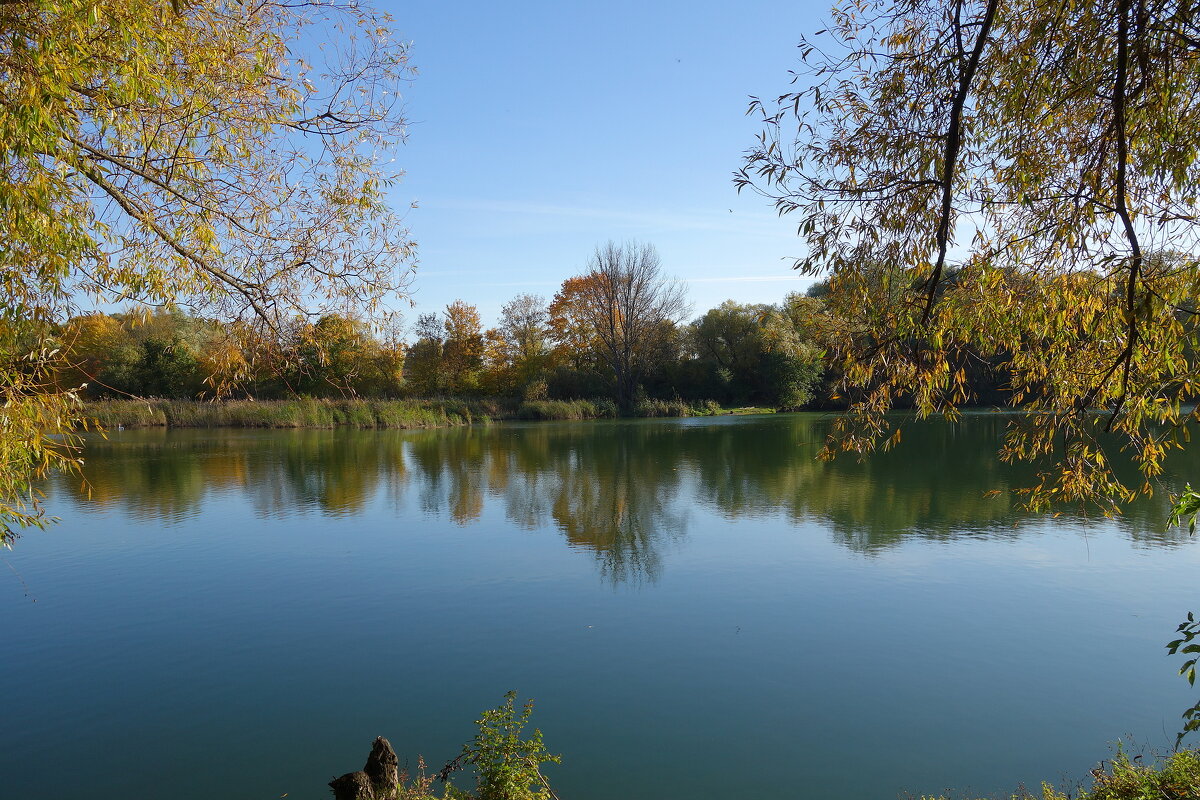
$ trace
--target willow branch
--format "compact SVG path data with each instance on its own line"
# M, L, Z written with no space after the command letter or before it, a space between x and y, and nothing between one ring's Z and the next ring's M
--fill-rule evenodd
M936 237L938 252L937 260L928 281L926 302L921 319L922 326L927 324L932 312L938 286L944 270L953 218L953 186L963 135L963 111L990 32L998 5L998 0L989 0L967 64L960 75L959 86L953 101L944 154L941 180L942 192L939 221Z

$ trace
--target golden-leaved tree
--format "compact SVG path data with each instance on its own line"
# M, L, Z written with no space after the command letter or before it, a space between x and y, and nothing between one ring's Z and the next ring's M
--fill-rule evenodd
M986 359L1006 372L1012 405L1020 408L1000 453L1004 459L1036 461L1044 468L1025 498L1034 509L1059 501L1095 503L1109 510L1152 486L1166 452L1185 436L1200 380L1196 346L1200 273L1196 256L1200 155L1200 8L1176 0L846 0L833 9L830 26L800 43L805 66L795 73L794 89L772 102L752 102L765 127L735 181L771 196L780 212L794 216L807 250L796 266L809 274L830 274L830 308L842 322L834 343L853 410L828 449L868 449L897 435L884 415L900 397L924 414L948 414L971 400L963 368L972 359ZM1128 457L1140 467L1142 478L1121 481L1113 468Z
M386 170L388 150L404 136L398 92L411 77L406 47L394 38L388 18L359 3L213 0L8 0L0 3L0 349L0 518L6 539L14 526L41 522L34 481L49 470L73 465L79 454L73 434L82 420L71 393L51 389L57 354L46 345L51 328L68 318L81 298L200 308L213 316L271 327L301 315L318 315L349 307L370 311L406 286L413 245L385 203L384 191L397 176Z
M461 300L455 300L447 305L444 314L444 337L442 341L442 367L448 392L455 394L472 391L477 387L485 349L485 343L480 316L476 307Z

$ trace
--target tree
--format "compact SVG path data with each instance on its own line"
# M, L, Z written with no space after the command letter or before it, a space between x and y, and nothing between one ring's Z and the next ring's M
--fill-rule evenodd
M639 379L650 356L657 348L663 336L687 310L683 287L663 276L659 255L652 245L633 242L618 244L611 241L595 250L588 264L588 271L578 285L579 300L573 306L580 335L595 342L601 357L614 376L617 402L623 410L632 406Z
M731 375L750 369L758 354L757 334L760 328L760 320L770 311L767 305L746 305L727 300L715 308L711 309L693 323L691 327L691 337L692 347L701 358L712 361L716 368Z
M407 348L404 361L404 376L410 390L419 396L433 396L441 393L445 387L442 364L444 341L444 329L436 313L419 314L415 328L417 341Z
M409 76L406 48L390 35L388 18L357 3L226 2L219 0L125 2L121 0L33 0L0 4L0 209L0 282L0 391L3 395L4 434L0 437L0 519L24 525L40 520L29 478L76 462L78 442L69 435L80 422L71 394L57 390L50 378L59 356L50 348L27 344L28 335L68 316L79 295L168 305L188 303L226 319L254 319L269 328L297 313L320 315L349 305L371 310L405 286L412 247L400 223L385 205L383 192L397 177L380 168L390 146L404 136L397 91ZM300 56L312 40L341 43L318 51L322 61L311 65Z
M114 353L125 341L126 335L119 320L107 314L95 313L78 316L69 320L59 338L64 357L58 372L56 383L63 391L90 388L99 392L100 386L96 385L101 372L111 359Z
M496 357L506 371L512 373L510 382L515 390L527 386L538 378L548 365L551 357L549 314L545 298L539 295L521 294L502 306L500 320L492 338L496 345Z
M303 325L295 334L292 363L294 374L289 382L293 391L315 396L331 396L350 397L362 395L377 396L395 393L402 365L402 359L395 350L387 348L373 336L370 327L361 320L339 314L327 314L313 325Z
M846 321L835 348L853 411L826 451L872 448L890 432L885 414L897 396L910 395L921 415L954 414L970 397L962 364L970 356L1003 361L1013 405L1023 409L1004 442L1002 458L1038 462L1044 469L1025 500L1036 509L1055 501L1095 502L1111 511L1138 492L1150 492L1165 452L1180 441L1180 424L1198 417L1183 409L1200 388L1200 369L1194 349L1200 272L1195 256L1195 201L1200 184L1200 106L1190 101L1200 89L1200 11L1173 0L1055 3L1036 0L868 0L835 6L830 28L801 41L806 68L794 77L799 85L772 104L752 101L765 127L735 182L770 196L781 213L795 214L808 251L795 265L805 273L829 275L829 307ZM1124 486L1111 469L1118 448L1124 448L1143 471L1140 485Z
M730 300L707 312L691 326L692 346L701 362L707 365L725 391L724 402L767 404L782 409L796 409L811 401L822 373L822 351L823 327L812 321L823 316L820 302L794 294L788 295L780 306L766 305L742 305Z
M587 285L594 278L588 274L565 279L559 290L552 299L548 308L548 321L560 361L567 362L577 371L591 368L595 354L599 349L599 343L589 322L589 313L586 307Z
M68 390L90 397L124 395L186 398L227 393L232 389L230 381L245 382L248 363L236 330L230 330L213 320L191 316L179 311L148 313L142 308L111 315L94 313L73 317L55 333L52 340L60 352L55 384L59 391Z
M442 356L447 390L453 394L474 390L478 386L479 372L483 362L484 340L480 316L476 307L461 300L456 300L446 306L444 326L445 333Z
M822 375L823 352L817 343L813 331L816 326L811 321L820 302L791 293L780 308L771 308L762 316L759 337L761 352L761 370L767 402L781 410L797 410L810 402Z
M178 337L149 336L141 342L138 369L139 394L156 397L179 398L191 398L200 390L199 361L185 341Z

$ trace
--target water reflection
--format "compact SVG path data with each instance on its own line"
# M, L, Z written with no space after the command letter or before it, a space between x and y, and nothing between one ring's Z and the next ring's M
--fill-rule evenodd
M330 431L305 430L252 433L236 431L152 431L115 434L110 440L89 441L82 482L66 478L61 483L78 502L105 508L117 508L134 519L165 522L177 521L199 514L206 500L229 491L244 493L258 515L281 516L313 510L334 514L360 514L383 489L395 497L407 478L403 442L392 437L343 436Z
M814 459L829 421L813 414L758 418L496 426L424 431L153 431L116 433L112 440L90 442L84 483L60 478L57 489L87 508L115 508L135 519L174 522L198 514L211 498L232 494L244 498L255 514L273 517L305 513L359 515L376 506L396 512L410 502L423 512L467 526L501 511L509 523L527 530L556 529L572 547L593 551L602 577L615 582L657 579L665 548L686 538L690 508L715 510L730 519L782 515L795 522L818 523L837 543L860 553L877 553L911 538L1017 537L1028 520L1004 489L1032 482L1030 469L998 463L994 453L1005 423L998 416L972 416L957 424L910 424L900 447L862 462L849 457L827 464ZM1182 530L1164 531L1169 483L1153 499L1135 503L1117 523L1127 536L1147 546L1170 545L1187 539ZM1176 454L1169 466L1175 475L1200 475L1200 450ZM1069 510L1064 517L1086 526L1086 520Z
M594 550L602 576L613 581L655 579L661 570L661 546L684 535L687 521L678 501L680 440L682 432L678 427L629 423L589 430L589 426L519 426L420 432L408 438L412 460L419 470L421 508L427 512L444 513L462 525L479 519L487 496L501 501L508 521L531 531L552 526L564 535L571 546Z

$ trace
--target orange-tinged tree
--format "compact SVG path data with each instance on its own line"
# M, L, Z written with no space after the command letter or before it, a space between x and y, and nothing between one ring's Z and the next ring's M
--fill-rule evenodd
M65 326L60 336L63 357L57 375L57 385L64 389L80 389L96 384L102 371L115 352L126 340L126 332L118 319L103 313L93 313L72 318Z
M588 322L589 316L586 306L586 299L589 295L588 284L596 278L590 275L579 275L564 280L559 290L552 299L548 309L548 322L555 345L558 360L570 364L577 370L587 368L595 359L599 342Z

